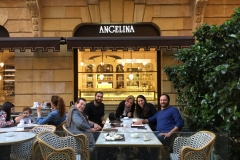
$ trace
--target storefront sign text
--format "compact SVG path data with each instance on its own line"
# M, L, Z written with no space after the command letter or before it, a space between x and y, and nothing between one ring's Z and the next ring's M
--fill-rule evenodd
M100 26L99 34L100 33L135 33L134 28L132 25L126 26L116 26L112 25L110 26Z

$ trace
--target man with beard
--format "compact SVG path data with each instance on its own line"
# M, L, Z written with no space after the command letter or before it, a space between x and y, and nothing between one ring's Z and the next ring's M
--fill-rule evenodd
M136 122L135 123L135 124L150 123L157 123L156 132L154 132L155 134L164 146L169 146L171 142L172 134L177 131L181 129L184 125L184 122L177 108L174 107L169 105L170 99L169 95L165 94L163 94L160 96L160 100L161 110L160 110L153 116L147 119L140 120ZM151 159L156 159L156 151L153 147L151 150L151 155L149 155L146 153L144 148L140 148L143 158L143 159L147 159L149 160L149 156L153 158Z
M96 123L102 127L105 123L104 114L105 107L103 103L102 104L103 96L103 92L99 91L98 90L95 94L95 99L89 103L87 103L85 108L83 112L87 117L88 117L89 121Z

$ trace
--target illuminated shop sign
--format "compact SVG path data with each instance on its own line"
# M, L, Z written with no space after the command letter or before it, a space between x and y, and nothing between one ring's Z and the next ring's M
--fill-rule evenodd
M108 26L100 26L99 33L135 33L134 28L132 25L127 25L119 26L112 25Z

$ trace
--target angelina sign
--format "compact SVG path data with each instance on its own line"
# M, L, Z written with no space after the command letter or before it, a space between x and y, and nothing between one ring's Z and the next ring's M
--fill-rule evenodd
M112 25L108 26L100 26L99 33L135 33L133 25L127 25L119 26L115 25Z
M160 36L160 30L155 24L151 23L144 23L118 24L104 24L98 23L86 24L82 23L84 24L79 25L79 27L75 29L74 37L132 37L141 36L141 37L145 36L149 37L150 36Z

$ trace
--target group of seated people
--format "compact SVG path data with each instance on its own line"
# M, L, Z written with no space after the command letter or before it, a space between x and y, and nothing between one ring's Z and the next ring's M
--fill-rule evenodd
M5 102L2 106L2 107L0 111L0 128L8 126L13 126L17 124L22 120L24 121L24 124L33 123L43 124L47 124L57 126L61 124L62 122L66 120L66 109L64 101L60 96L52 96L51 99L51 104L52 112L46 117L45 118L41 117L41 106L37 107L37 113L38 117L37 119L33 119L35 118L31 116L32 111L30 107L27 107L23 108L23 113L13 119L11 117L11 113L13 113L15 109L15 105L10 102Z
M101 131L106 121L104 117L105 113L105 107L102 102L103 98L103 92L96 91L94 100L88 103L86 101L84 98L79 98L70 108L67 114L65 104L63 100L60 96L51 96L51 104L52 112L45 118L41 117L41 106L37 107L37 113L38 117L36 121L30 118L31 110L30 108L23 108L23 114L15 118L15 120L11 120L11 114L14 110L14 106L11 102L6 102L2 105L2 109L0 112L0 128L9 125L13 125L19 123L22 118L26 124L29 120L33 123L44 124L48 124L57 126L66 120L66 127L71 133L76 134L85 134L88 138L89 144L89 148L93 151L95 142L99 135L99 131ZM161 110L157 111L155 107L151 103L147 103L146 98L142 95L138 95L136 99L136 104L134 103L135 99L133 96L129 96L124 100L120 102L116 110L115 114L116 118L121 118L126 117L133 118L135 110L136 108L136 118L140 118L135 124L140 124L145 123L149 125L163 145L169 145L171 141L171 135L175 132L182 128L184 124L183 120L177 108L169 105L170 99L168 95L164 94L160 96L160 100ZM139 148L140 152L142 155L143 159L157 159L153 156L156 154L156 150L152 150L149 154L144 148Z

